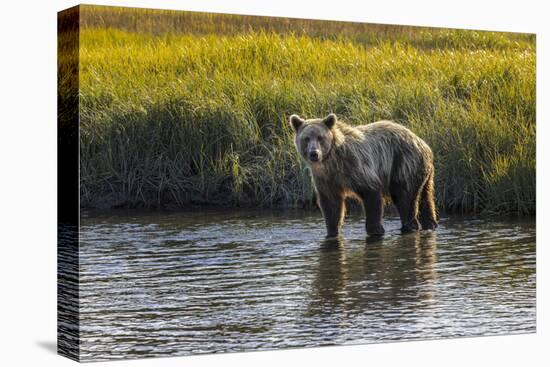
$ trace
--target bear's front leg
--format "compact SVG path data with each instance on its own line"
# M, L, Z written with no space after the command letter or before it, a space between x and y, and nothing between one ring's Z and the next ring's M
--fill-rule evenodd
M340 196L336 197L330 197L326 195L320 194L318 196L318 204L323 214L326 224L327 238L336 237L340 234L340 230L342 226L345 213L345 205L344 198Z
M380 236L384 235L385 231L382 223L383 217L384 201L383 196L381 191L375 191L367 190L362 193L362 197L364 202L364 206L366 218L366 231L368 235L373 236Z

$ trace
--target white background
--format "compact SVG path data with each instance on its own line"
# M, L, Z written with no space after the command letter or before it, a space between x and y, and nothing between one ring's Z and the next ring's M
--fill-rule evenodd
M0 364L4 366L22 365L72 365L76 364L55 354L56 322L56 12L78 3L74 1L51 0L34 2L11 0L2 3L0 11L0 247L0 308ZM451 2L418 0L410 1L300 1L296 0L260 1L231 0L205 1L93 1L98 4L310 18L525 32L537 33L537 311L537 334L337 347L138 360L109 363L118 366L219 366L268 366L317 364L321 366L362 365L464 366L471 365L520 366L542 365L549 360L543 341L549 334L548 307L548 283L549 229L548 214L549 196L544 192L548 185L550 142L548 133L549 71L549 19L543 1L486 1L456 0Z

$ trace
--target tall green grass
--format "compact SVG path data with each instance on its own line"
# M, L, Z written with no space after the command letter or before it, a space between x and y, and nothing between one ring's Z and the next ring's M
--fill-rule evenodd
M324 39L334 40L343 38L364 44L377 44L381 41L403 41L423 48L446 47L476 47L503 48L522 47L522 43L534 41L534 34L487 32L475 32L453 29L399 25L380 24L273 17L195 12L152 9L84 5L80 23L82 28L113 28L134 32L161 35L166 33L204 35L227 35L246 34L251 31L276 32L280 34L292 34Z
M408 42L404 32L398 40L379 36L375 42L358 42L358 36L314 37L305 34L261 29L213 34L135 32L125 29L99 28L94 24L82 28L80 38L81 205L94 207L210 204L240 206L302 206L311 204L313 195L309 175L296 154L287 120L292 112L310 118L333 112L352 124L361 124L382 119L392 119L407 126L429 143L435 153L437 202L441 210L453 212L526 215L535 213L535 47L533 37L470 31L440 31L419 35L413 31Z

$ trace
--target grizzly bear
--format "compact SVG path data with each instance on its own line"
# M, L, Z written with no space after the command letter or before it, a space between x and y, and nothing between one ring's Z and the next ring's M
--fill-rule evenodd
M310 169L318 204L322 212L326 223L327 237L339 236L346 209L345 203L346 197L353 197L363 202L366 219L366 231L369 236L379 236L386 233L382 223L385 199L390 197L400 216L403 234L420 229L431 230L437 228L436 209L434 199L434 175L433 154L429 146L420 138L404 126L390 121L381 121L359 126L352 126L338 120L336 114L329 114L326 118L304 120L296 115L292 115L289 120L295 133L295 143L297 150Z

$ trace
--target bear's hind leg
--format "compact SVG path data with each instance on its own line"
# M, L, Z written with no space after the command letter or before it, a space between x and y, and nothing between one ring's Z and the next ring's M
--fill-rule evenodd
M382 223L383 219L384 200L381 191L376 191L367 190L361 193L363 201L366 219L366 231L369 236L380 236L384 235L385 231Z
M420 227L418 220L419 198L419 188L406 190L406 189L397 185L391 185L390 190L391 198L399 213L402 225L401 229L402 233L407 233L417 231Z
M433 171L428 178L422 190L420 200L420 208L419 219L423 230L433 230L437 228L437 220L435 203L434 196L434 192Z
M330 198L322 194L318 196L318 203L321 210L323 214L325 221L327 233L326 238L336 237L340 234L340 230L342 226L345 214L345 203L344 198L340 196L336 198Z

